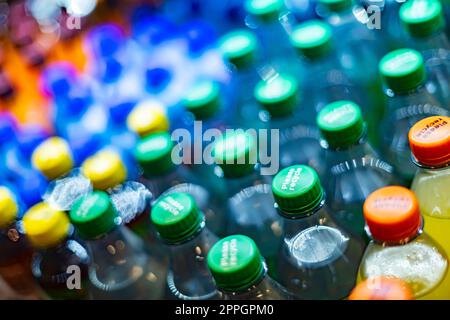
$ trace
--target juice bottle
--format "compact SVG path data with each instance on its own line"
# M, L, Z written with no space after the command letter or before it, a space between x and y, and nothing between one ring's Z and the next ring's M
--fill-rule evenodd
M431 235L446 251L447 256L450 256L450 118L442 116L435 116L421 120L412 127L409 133L409 139L414 161L419 168L413 181L412 188L418 198L420 209L425 221L425 231Z
M414 299L414 295L409 285L403 280L394 277L379 276L370 278L358 284L353 290L349 297L349 300L410 300Z
M403 187L397 186L390 186L376 190L367 198L363 208L369 234L372 239L367 248L359 270L359 282L375 276L390 276L399 278L406 281L411 287L416 299L438 299L442 300L450 298L450 278L448 274L448 259L444 251L436 241L423 231L423 224L417 199L413 192Z

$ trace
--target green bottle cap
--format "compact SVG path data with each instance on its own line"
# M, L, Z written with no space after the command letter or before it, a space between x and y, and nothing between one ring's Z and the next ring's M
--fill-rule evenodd
M200 81L192 88L184 99L184 104L187 110L193 113L197 121L198 120L205 120L213 116L218 111L220 104L220 87L218 83L213 81Z
M324 196L324 192L317 174L313 169L305 165L294 165L281 170L274 178L272 182L272 191L276 202L281 211L290 216L304 215L314 210L321 202Z
M388 87L395 92L400 93L415 89L425 81L425 70L423 58L421 54L415 50L409 49L397 49L385 55L381 60L379 64L379 70L382 77L387 86Z
M156 202L151 211L151 219L161 238L170 243L175 243L183 241L195 234L202 225L204 218L203 214L199 210L195 201L191 195L186 193L174 193L162 197Z
M216 163L222 168L225 177L230 178L242 177L252 172L257 162L257 157L256 142L253 136L242 130L236 130L231 132L226 131L214 144L212 153Z
M317 117L317 125L320 130L323 137L328 143L330 147L334 148L345 147L355 144L361 139L365 131L365 123L364 123L361 111L358 105L350 101L341 100L343 101L336 101L325 106L319 113Z
M256 86L254 92L254 96L256 100L261 106L267 110L272 117L282 117L292 113L296 105L297 99L298 85L296 79L288 75L281 75L281 74L275 78L266 81L264 80L259 81Z
M222 37L219 41L219 49L226 60L227 60L233 64L239 69L243 69L247 67L253 63L258 44L256 38L253 33L247 30L239 29L228 33Z
M161 132L152 134L140 140L135 147L134 151L134 155L137 161L138 161L144 172L144 176L148 178L164 175L173 168L174 164L171 157L171 153L174 146L169 133L165 132Z
M241 291L257 283L265 273L263 259L254 241L247 236L239 235L233 235L225 238L216 243L210 250L207 257L208 266L215 280L217 287L225 291Z
M445 22L442 6L439 0L409 0L401 6L399 13L401 21L410 35L414 37L427 37L444 28Z
M102 191L95 191L82 197L75 202L70 212L70 219L72 223L76 228L80 236L87 239L93 239L105 234L118 225L116 219L118 215L108 195Z
M332 12L341 12L347 10L351 8L353 3L352 0L319 0L319 3L323 6L328 10Z
M279 13L283 7L283 3L282 0L246 0L244 6L247 13L252 15L263 21L270 21L278 19Z
M318 20L310 20L312 21L305 22L295 27L290 37L291 42L296 49L303 55L311 60L318 59L328 54L332 48L332 32L330 26L327 24Z

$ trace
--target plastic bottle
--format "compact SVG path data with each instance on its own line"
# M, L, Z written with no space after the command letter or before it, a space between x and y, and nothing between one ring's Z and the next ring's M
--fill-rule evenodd
M206 261L206 257L210 249L218 239L214 234L205 227L205 222L204 215L197 206L192 196L186 193L175 193L160 197L153 207L151 215L151 219L159 234L160 238L167 246L170 257L170 269L167 276L167 284L173 298L185 300L198 300L213 299L217 297L217 294L212 277L207 267Z
M427 233L423 232L423 222L421 217L417 200L413 192L403 187L395 186L380 188L368 197L364 205L364 215L372 240L367 248L360 266L359 282L377 276L390 276L399 278L407 282L413 291L416 299L449 299L450 278L448 271L448 259L444 251Z
M333 213L333 217L338 223L349 231L367 240L365 229L365 222L362 210L363 203L369 194L380 188L397 182L393 166L383 160L367 141L367 126L358 105L350 101L336 101L326 106L319 114L317 118L317 124L324 139L322 143L326 153L326 160L327 166L324 183L328 198L328 203Z
M68 299L73 300L90 299L88 275L88 270L90 259L87 251L83 244L73 237L73 229L66 214L63 212L53 208L48 203L39 203L28 210L23 217L23 227L29 241L36 250L32 260L31 267L33 275L36 280L47 296L51 299Z
M317 113L327 104L337 100L350 100L355 101L360 104L364 102L362 95L362 87L359 87L350 81L340 65L332 36L332 30L330 25L324 22L317 20L311 20L295 26L290 36L291 43L298 52L302 58L300 62L304 65L304 73L296 76L302 80L301 83L302 96L306 105L304 117L309 121L314 123ZM368 109L366 105L365 111L368 113Z
M124 226L120 225L121 221L107 194L101 191L96 191L81 198L75 203L70 212L70 219L81 238L86 239L92 261L89 270L89 276L93 299L162 299L164 292L164 284L165 272L154 258L148 256L145 252L142 240Z
M282 0L245 0L244 7L247 13L245 20L246 25L255 33L261 45L261 53L264 63L269 65L277 71L282 72L294 71L299 66L292 63L295 56L294 50L290 42L288 33L290 25L285 26L282 24L283 18L287 13L287 11Z
M255 98L264 111L260 111L260 118L264 123L263 127L269 130L279 130L279 144L280 164L281 168L296 164L307 164L315 168L321 173L324 171L323 152L320 146L320 136L318 131L313 122L308 119L308 113L307 108L303 103L303 97L300 96L298 84L294 77L287 74L280 74L276 77L268 81L260 81L255 88L254 93Z
M387 53L387 46L377 34L376 29L373 28L373 22L369 17L367 12L353 0L319 0L319 4L317 10L333 28L333 35L340 64L352 83L356 84L363 88L363 94L364 101L358 101L352 98L351 100L358 102L362 107L366 116L373 115L375 124L380 120L376 116L384 111L382 107L385 101L382 94L380 78L377 72L377 63L382 56Z
M45 176L50 182L45 193L42 196L43 200L52 205L53 207L63 211L68 211L76 200L80 197L92 191L92 186L89 180L83 175L79 169L73 169L73 158L72 153L66 141L59 137L50 137L37 146L32 155L32 160L33 166Z
M218 47L228 65L227 66L231 74L231 80L229 86L229 95L235 98L232 100L236 110L232 124L242 127L251 127L256 121L255 115L258 111L257 107L253 102L251 97L248 93L252 91L257 82L261 79L258 72L262 72L259 62L261 58L258 41L254 34L247 30L243 29L236 29L224 35L219 41Z
M284 288L271 278L267 273L267 266L255 243L251 238L241 235L233 235L222 239L213 246L210 251L207 258L209 268L215 280L216 285L220 293L220 298L224 300L285 300L291 298Z
M386 276L380 276L376 277L370 278L360 283L354 288L349 297L349 300L414 300L414 295L411 289L407 283L403 280L394 277Z
M379 63L379 69L386 86L385 90L388 100L388 104L386 112L380 125L380 139L382 143L382 153L386 158L395 168L401 177L406 180L412 180L416 170L415 166L410 160L410 149L407 137L408 130L418 121L426 117L437 115L447 115L448 111L426 90L425 85L426 77L423 59L420 53L411 49L398 49L387 54Z
M450 179L450 118L442 116L436 116L422 119L412 127L409 133L409 139L414 163L419 167L414 178L411 188L415 193L419 202L419 207L424 219L424 225L425 231L431 236L443 247L446 252L447 256L450 256L450 234L447 232L450 225L450 195L449 191Z
M317 174L312 168L302 165L296 165L284 169L277 174L272 183L272 189L279 215L283 220L282 246L277 260L276 277L285 288L298 299L342 299L347 297L356 283L358 268L364 249L364 243L358 238L340 228L334 221L332 217L332 211L327 207L325 194Z
M257 163L256 139L250 134L241 130L227 131L213 145L213 157L222 170L221 175L225 181L228 197L229 214L227 234L242 234L250 237L256 242L269 266L269 270L272 270L280 244L282 232L281 220L273 206L273 197L270 190L269 177L261 175Z
M21 217L23 204L13 193L12 189L4 186L0 186L0 275L11 288L13 292L21 297L30 298L38 298L42 295L33 278L31 271L31 264L32 250L25 238L21 226L18 222Z
M428 82L427 87L430 92L440 99L441 103L445 106L450 106L450 43L445 32L445 20L443 8L439 0L414 0L404 3L400 9L399 16L404 26L410 37L410 46L422 53L427 71L428 77Z
M152 193L155 199L161 196L176 192L185 192L191 194L194 198L200 209L205 213L207 226L212 231L217 234L222 234L226 228L226 207L224 207L225 199L224 195L216 191L218 189L211 188L190 172L187 168L182 165L176 164L172 158L172 153L175 153L174 145L169 134L165 133L155 133L150 135L138 142L134 153L136 158L143 170L141 181Z

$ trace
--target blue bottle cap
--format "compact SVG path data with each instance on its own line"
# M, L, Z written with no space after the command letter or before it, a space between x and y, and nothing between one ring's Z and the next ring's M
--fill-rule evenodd
M102 62L102 68L103 66L102 75L102 81L106 83L110 83L115 82L119 79L122 73L123 67L121 63L116 59L112 57L106 57Z
M130 100L128 101L123 101L109 106L109 114L111 121L117 124L125 124L127 118L129 114L133 109L137 103L138 102L134 100Z
M79 166L84 160L98 151L103 147L104 142L102 136L98 134L92 134L84 131L81 129L77 131L76 135L66 137L74 157L75 166Z
M197 20L184 24L183 28L184 36L188 39L189 52L192 54L199 54L216 43L217 37L215 32L212 26L206 22Z
M41 196L45 193L48 183L45 177L36 171L30 169L25 172L22 172L15 182L16 186L20 196L24 203L26 208L28 208L41 201L42 201Z
M30 159L32 153L37 146L51 135L49 133L46 129L39 125L35 125L31 124L32 125L26 125L21 127L17 135L18 147L22 154L26 159Z
M123 30L116 24L111 23L107 24L100 25L92 29L88 34L86 39L87 45L94 55L100 57L108 57L112 56L118 52L123 46L125 41L125 36Z
M59 96L68 94L74 83L77 76L75 68L73 65L67 62L58 62L50 65L46 68L42 72L40 80L41 84L41 88L44 93L48 95Z
M156 15L152 12L139 12L134 19L132 23L132 27L133 37L145 44L152 45L157 45L169 39L176 37L179 33L177 27L167 18L162 16Z
M8 142L14 141L16 137L16 132L17 124L15 118L9 113L4 113L0 114L0 146Z
M146 86L148 91L151 92L159 92L163 90L170 82L172 76L171 72L167 69L159 67L155 67L157 68L151 68L147 69L146 74Z

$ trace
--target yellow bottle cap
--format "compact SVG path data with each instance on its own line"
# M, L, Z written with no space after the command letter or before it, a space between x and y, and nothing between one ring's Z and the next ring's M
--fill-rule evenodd
M132 110L127 119L127 125L130 130L136 133L141 137L144 137L152 133L168 131L169 127L169 122L163 106L159 102L149 101L151 102L146 102L137 106Z
M13 195L9 189L0 185L0 228L8 226L17 217L18 213L18 207Z
M48 203L41 202L29 209L23 217L23 224L25 233L33 246L40 248L45 248L55 246L68 236L70 224L69 219L64 212L54 209Z
M94 189L101 190L105 190L115 186L124 182L127 177L127 171L119 154L111 150L105 150L99 152L85 160L82 166L82 171L85 176L90 179L93 185Z
M73 167L73 158L68 143L63 139L59 137L51 137L40 144L34 151L32 155L32 160L33 166L43 174L50 180L57 178L71 170Z

